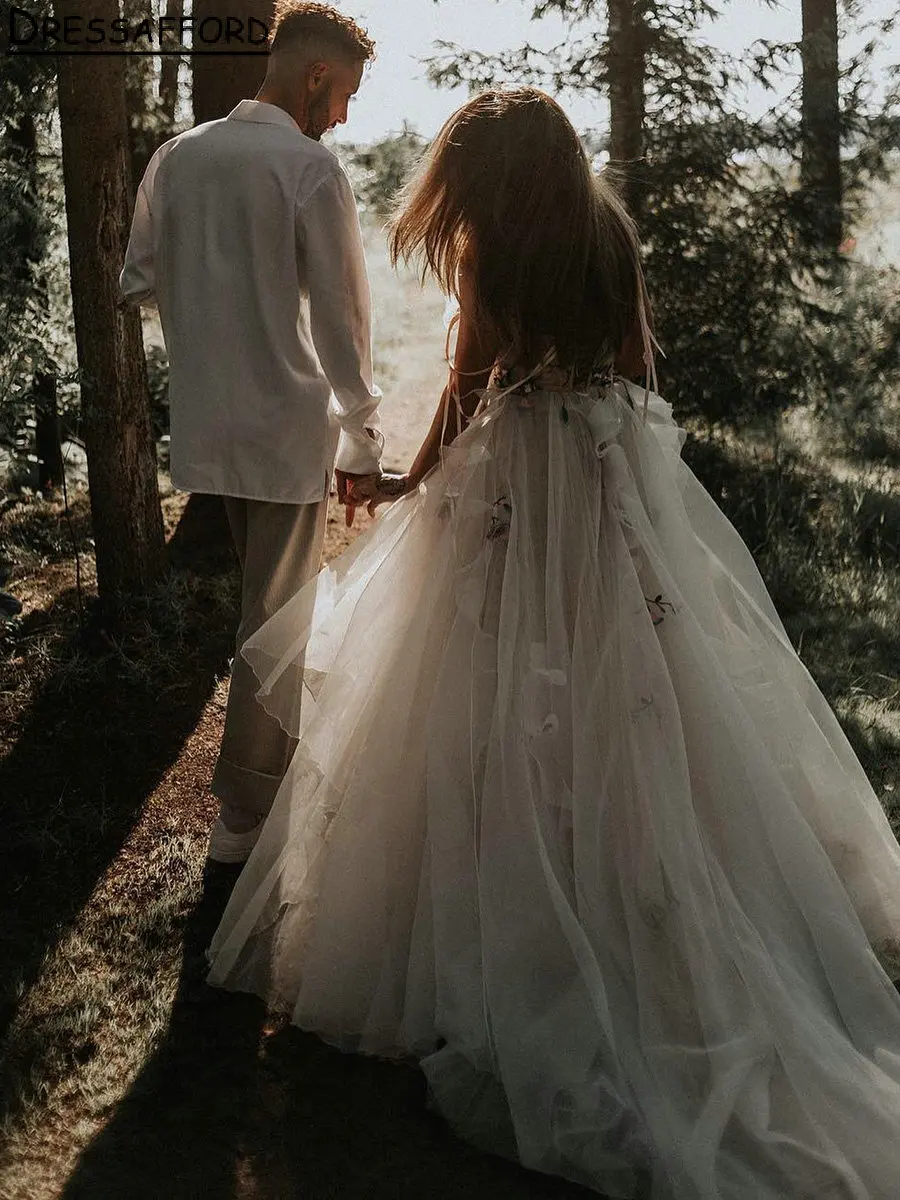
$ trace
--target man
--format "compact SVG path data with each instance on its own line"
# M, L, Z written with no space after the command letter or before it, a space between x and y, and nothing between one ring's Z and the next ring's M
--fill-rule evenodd
M363 490L378 473L382 441L376 416L380 393L372 381L370 299L356 206L347 177L334 155L318 143L324 132L343 122L375 45L356 23L327 4L283 0L272 25L267 76L255 100L243 100L226 118L193 128L163 145L152 158L138 192L120 289L129 301L157 305L170 361L171 473L177 488L222 495L242 570L242 609L221 750L212 785L221 809L210 840L209 857L218 862L242 862L250 854L296 744L255 701L256 678L239 653L244 641L319 570L332 468L336 466L339 498L344 502L354 481Z

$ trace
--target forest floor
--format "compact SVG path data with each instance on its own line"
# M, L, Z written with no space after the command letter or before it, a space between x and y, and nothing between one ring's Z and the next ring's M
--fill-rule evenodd
M5 1031L0 1066L0 1199L257 1198L437 1200L508 1195L523 1199L586 1196L581 1190L478 1152L454 1139L425 1109L423 1080L413 1068L345 1056L268 1017L260 1001L205 987L203 954L236 874L229 868L204 869L207 836L217 808L208 790L221 729L238 598L236 566L218 501L168 492L163 498L170 569L164 583L113 632L99 632L90 620L95 590L88 503L83 490L73 495L68 519L59 496L13 504L0 513L0 543L14 570L9 586L25 604L22 616L0 628L0 915L0 1024ZM836 710L896 828L900 810L900 400L861 436L796 413L776 435L693 436L687 448L688 459L755 553L795 645ZM380 361L390 465L405 466L427 425L442 379L441 298L411 290L395 304L373 263ZM326 555L333 557L349 540L338 511L331 512ZM80 622L75 547L86 620Z

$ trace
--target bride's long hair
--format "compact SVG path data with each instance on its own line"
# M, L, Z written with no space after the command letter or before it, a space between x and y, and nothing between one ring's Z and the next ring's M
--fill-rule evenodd
M461 264L472 273L476 312L472 315L508 361L532 367L552 348L560 364L578 372L610 359L640 327L647 352L652 342L636 227L610 183L593 172L578 135L557 102L537 88L483 91L458 109L443 126L401 196L390 234L392 262L421 255L423 276L431 271L447 294L455 294Z

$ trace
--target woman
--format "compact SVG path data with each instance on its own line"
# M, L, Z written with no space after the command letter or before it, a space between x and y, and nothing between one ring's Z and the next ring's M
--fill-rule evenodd
M251 640L246 653L262 684L261 699L301 741L260 841L239 881L211 948L212 983L261 993L305 1028L350 1051L419 1057L436 1106L465 1138L612 1195L690 1198L895 1197L900 1176L900 1002L889 977L900 965L900 850L840 727L792 649L746 547L679 458L682 437L664 400L624 379L652 350L635 230L613 193L593 176L571 124L547 95L523 89L477 96L448 120L409 190L393 231L394 257L416 254L461 303L455 364L430 433L390 512ZM305 653L305 694L301 730L284 670ZM394 489L388 479L369 500L373 508Z

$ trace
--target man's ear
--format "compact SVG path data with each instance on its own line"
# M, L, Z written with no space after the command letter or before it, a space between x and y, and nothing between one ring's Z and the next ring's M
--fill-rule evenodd
M315 62L310 66L307 76L307 85L309 90L317 90L329 73L329 65L324 62Z

